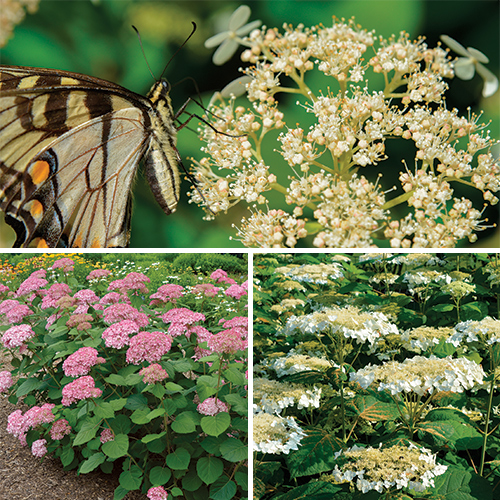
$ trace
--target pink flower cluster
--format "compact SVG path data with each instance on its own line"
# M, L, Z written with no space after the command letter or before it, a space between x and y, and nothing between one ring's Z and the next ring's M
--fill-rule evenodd
M221 353L234 354L238 351L247 349L248 341L242 338L241 333L236 329L227 329L229 330L224 330L212 336L207 342L209 348L214 352Z
M218 292L219 292L220 288L208 283L203 283L205 284L199 284L193 287L192 292L192 293L197 294L203 294L207 297L213 297L217 296Z
M228 406L220 400L214 397L211 397L206 399L201 403L197 405L197 411L201 414L212 416L217 414L221 412L228 412L229 410Z
M91 321L93 321L93 317L90 314L78 313L72 314L66 323L66 325L70 328L76 327L78 331L82 331L87 330L91 328Z
M74 298L78 299L78 304L82 304L89 305L99 302L99 298L95 293L93 290L87 289L83 289L78 291L78 292L74 294Z
M91 368L97 364L106 362L104 358L98 356L98 352L95 348L89 347L82 347L69 356L63 363L63 369L66 376L76 377L88 374Z
M11 373L10 371L4 371L0 372L0 393L7 392L10 387L14 384Z
M62 269L63 272L66 273L70 272L74 270L74 264L75 264L73 260L65 257L57 260L54 262L51 268L53 270L58 269Z
M34 277L32 275L21 283L18 289L15 294L15 297L19 297L27 295L33 292L45 287L48 283L47 279Z
M227 272L221 269L218 269L211 274L210 277L212 279L218 283L222 283L233 284L237 283L231 278L229 278Z
M177 298L179 298L183 296L184 287L179 285L171 284L166 284L161 286L160 286L156 292L150 296L150 299L156 299L151 301L150 305L156 305L171 302L175 303Z
M45 294L42 300L41 309L53 308L57 307L57 303L59 299L70 294L71 294L71 288L65 283L54 283Z
M90 272L88 276L87 275L86 280L93 280L105 277L111 274L111 270L101 269L94 269L94 270Z
M101 443L105 443L114 440L115 436L112 430L108 428L106 428L101 432L100 439Z
M162 381L169 376L166 371L158 363L154 363L144 368L139 371L139 374L143 376L144 383L148 384L152 384Z
M193 357L196 361L203 357L210 355L213 352L209 349L205 349L199 346L199 345L206 341L214 335L205 328L201 326L195 325L190 328L190 332L196 334L197 336L198 345L194 348L195 349L195 353Z
M130 301L128 297L117 292L109 292L100 299L99 305L103 306L112 304L116 304L120 302L122 302L130 304Z
M164 332L157 331L155 332L141 332L130 339L130 344L126 354L126 362L137 365L144 361L153 362L159 361L163 355L167 353L171 348L172 338Z
M166 323L171 323L171 324L168 330L169 334L175 337L184 334L189 338L190 333L189 329L196 322L205 320L205 316L202 314L186 308L173 308L159 317Z
M40 458L44 456L47 452L46 443L48 442L44 439L40 439L35 441L34 441L31 448L32 454L36 457Z
M10 327L3 335L2 342L6 348L10 349L14 347L19 347L23 345L25 341L35 336L35 333L29 325L24 324Z
M33 314L33 311L25 304L20 304L17 300L11 299L7 299L0 304L0 314L5 314L6 316L7 323L10 324L21 322L25 316Z
M243 287L239 285L235 284L233 284L225 290L225 294L237 300L238 300L243 296L247 295L247 290Z
M0 294L2 294L6 292L9 292L10 289L9 288L7 285L0 284Z
M26 447L26 433L31 428L35 428L43 423L50 423L54 421L55 417L52 412L52 410L56 405L47 403L41 407L35 406L30 409L23 415L21 410L17 410L10 414L8 418L7 432L17 437L22 445Z
M125 320L131 320L135 322L139 327L144 327L148 325L149 321L147 314L141 313L135 308L129 304L117 303L109 306L103 311L104 321L109 324L110 324Z
M147 498L150 500L167 500L168 496L167 491L161 486L156 486L158 487L153 487L148 490L147 494Z
M248 317L244 316L237 316L229 320L220 320L218 324L222 324L224 328L229 329L235 329L240 333L241 337L246 339L248 335Z
M133 333L137 333L139 331L139 327L135 321L129 320L124 320L110 326L103 332L102 337L105 341L106 347L111 347L117 349L119 349L130 343L129 335Z
M58 419L53 423L50 431L50 435L53 440L61 440L66 435L70 433L72 428L71 427L66 419Z
M62 400L62 405L68 406L77 401L94 397L98 397L102 395L102 390L95 387L95 382L92 376L84 376L77 379L63 387L62 392L63 397Z
M112 281L109 285L108 288L109 291L118 290L121 292L125 292L129 290L137 290L142 293L148 293L148 289L145 284L150 282L150 279L142 273L134 272L130 272L125 278Z

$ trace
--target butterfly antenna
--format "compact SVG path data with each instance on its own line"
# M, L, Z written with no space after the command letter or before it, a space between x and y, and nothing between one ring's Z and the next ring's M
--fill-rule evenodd
M138 30L135 26L132 25L132 27L135 31L138 37L141 49L142 52L147 66L154 80L157 81L155 76L153 72L152 71L147 59L143 46L142 40L140 34Z
M193 28L190 34L182 44L175 52L167 63L163 71L160 76L160 80L163 76L163 75L171 62L178 53L186 44L193 35L195 32L197 28L196 23L192 21Z

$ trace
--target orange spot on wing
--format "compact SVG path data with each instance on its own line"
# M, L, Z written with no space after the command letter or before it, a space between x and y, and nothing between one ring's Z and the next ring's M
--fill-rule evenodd
M94 238L93 242L92 240L91 248L101 248L102 246L100 242L97 238Z
M47 161L36 161L32 166L30 170L31 175L33 183L37 185L45 181L49 177L50 171L50 167Z
M49 247L45 239L40 238L37 245L37 248L49 248Z
M75 238L75 239L72 246L77 248L81 248L82 246L82 238L80 234L78 234Z
M34 219L38 219L43 212L43 206L41 202L37 200L33 200L31 204L30 212Z

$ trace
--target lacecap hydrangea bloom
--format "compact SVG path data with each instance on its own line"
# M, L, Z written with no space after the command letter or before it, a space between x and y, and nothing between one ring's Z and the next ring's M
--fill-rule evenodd
M306 434L298 425L293 417L283 417L266 413L258 413L253 416L253 449L258 452L276 454L287 454L292 450L297 450L302 439Z
M429 47L422 36L414 41L405 31L386 39L360 27L354 22L334 19L331 25L322 24L310 27L284 24L282 29L262 27L251 31L247 37L232 28L210 39L210 47L223 40L224 54L237 42L246 47L241 56L244 76L234 81L212 99L206 124L201 126L199 136L205 142L203 158L194 161L192 170L198 189L190 191L192 200L206 209L207 220L246 202L250 214L238 226L236 236L247 247L295 247L299 242L318 247L374 247L379 239L385 240L393 247L455 247L460 240L476 241L478 232L488 226L482 202L476 206L474 190L482 194L487 210L498 202L500 186L500 164L491 149L497 142L473 112L463 116L455 109L448 109L445 99L449 79L455 76L455 63L441 46ZM415 159L411 164L404 163L396 179L390 175L400 158L389 158L388 141L400 142ZM295 105L285 107L282 92L297 96ZM469 185L471 192L464 195L455 188ZM282 158L280 165L270 151L278 151ZM370 174L376 168L379 174L374 180ZM374 89L373 82L384 82ZM237 101L235 94L246 97ZM277 195L283 198L278 207Z

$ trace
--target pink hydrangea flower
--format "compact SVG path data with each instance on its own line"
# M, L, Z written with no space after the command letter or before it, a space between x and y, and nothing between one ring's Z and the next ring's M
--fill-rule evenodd
M65 274L74 270L74 264L75 264L73 260L65 257L57 260L54 262L51 268L53 270L58 269L62 269Z
M88 374L91 368L97 364L106 362L104 358L98 356L98 352L95 348L89 347L82 347L68 357L63 364L63 369L66 376L76 377Z
M197 325L195 325L190 328L190 333L196 333L198 344L205 342L214 335L204 327ZM195 352L193 359L198 360L202 358L211 354L213 352L209 349L203 348L198 345L194 348Z
M222 324L225 329L235 329L240 333L241 337L246 339L248 335L248 317L244 316L237 316L229 320L220 320L218 324Z
M24 280L20 285L18 289L15 294L15 297L19 297L24 296L45 287L48 283L48 281L42 278L35 278L31 276Z
M57 307L57 303L59 299L71 293L71 288L65 283L54 283L49 289L45 295L42 300L41 309L53 308Z
M207 342L208 346L213 352L222 353L234 354L238 351L247 349L248 344L247 340L243 339L239 331L235 329L227 329L229 330L224 330L212 336Z
M113 281L109 284L108 289L109 291L116 290L120 290L121 292L125 292L129 290L137 290L142 293L147 293L148 290L145 284L150 282L150 279L142 273L134 272L130 272L125 278Z
M155 332L141 332L130 339L130 345L126 354L126 362L137 365L144 361L153 362L159 361L163 355L167 353L171 348L172 338L164 332L157 331Z
M111 274L111 270L101 269L94 269L94 270L90 272L88 276L87 275L86 280L93 280L105 277Z
M23 415L21 410L16 410L9 415L8 419L7 428L6 427L7 432L13 435L18 438L22 446L27 446L26 437L26 433L31 425Z
M20 305L20 301L13 299L6 299L0 303L0 314L4 314L8 313L9 310L16 306Z
M128 345L130 340L129 337L130 334L137 333L139 330L137 323L131 320L124 320L110 326L103 332L102 337L105 341L106 347L111 347L116 349L120 349L126 345Z
M226 290L225 289L225 294L237 300L238 300L243 296L247 295L247 290L240 286L241 285L233 284Z
M167 500L168 495L164 488L161 486L156 486L158 487L153 487L148 490L147 495L148 499L151 500Z
M90 376L84 376L77 379L63 387L62 392L63 397L62 400L62 405L68 406L77 401L89 398L98 397L102 395L102 390L95 387L95 380Z
M19 304L9 309L10 310L6 313L6 317L9 324L18 323L22 321L24 317L33 314L33 312L27 305L23 304Z
M0 284L0 294L7 292L10 290L8 286L6 285Z
M122 302L129 303L129 298L126 296L116 292L109 292L101 298L99 304L101 305L105 305L116 304Z
M31 448L32 454L36 457L40 458L44 456L47 452L46 443L48 442L44 439L40 439L35 441L34 441Z
M156 300L151 300L150 305L162 304L170 301L175 303L176 299L182 297L184 288L183 286L172 284L167 284L159 287L157 291L149 297Z
M171 324L167 332L174 337L184 334L189 337L189 327L199 321L204 321L205 317L204 315L186 308L173 308L159 317L166 323L171 323Z
M214 397L211 397L206 399L201 403L197 407L197 411L201 414L212 416L217 414L221 412L228 412L229 410L228 406L220 400Z
M115 323L121 321L128 319L134 321L139 327L143 327L147 326L149 321L148 317L145 313L141 313L135 308L129 304L117 303L109 306L103 311L104 321L109 324Z
M101 443L105 443L114 440L115 436L112 430L108 428L106 428L101 432L100 439Z
M210 278L217 282L219 282L228 278L228 273L221 269L217 269L217 270L213 272L210 276Z
M99 297L97 296L93 290L87 289L83 289L74 294L74 297L78 299L78 303L81 304L90 305L95 303L99 301Z
M30 276L30 277L35 278L46 278L46 270L44 269L39 269L37 270L32 272Z
M71 427L66 419L58 419L53 423L50 431L50 435L53 440L61 440L66 435L70 433L72 428Z
M169 376L167 373L158 363L154 363L144 368L139 371L139 374L143 376L144 383L149 384L153 384L157 382L160 382Z
M3 334L2 341L5 347L9 349L21 346L27 340L35 336L35 333L32 329L30 325L23 324L10 327L7 331Z
M29 427L35 428L43 423L50 423L54 421L55 417L51 410L55 407L55 404L46 403L40 407L36 406L31 408L26 412L24 416Z
M5 392L7 392L10 387L14 384L11 373L10 371L3 371L1 372L0 373L0 393Z

